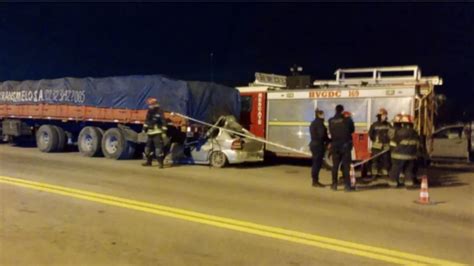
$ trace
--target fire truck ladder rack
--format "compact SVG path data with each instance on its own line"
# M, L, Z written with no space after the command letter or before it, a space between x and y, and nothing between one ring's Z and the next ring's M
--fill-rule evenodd
M374 85L386 85L431 83L434 85L442 85L442 79L436 76L434 77L421 77L421 69L415 65L410 66L375 67L365 68L355 68L339 69L335 71L336 80L318 80L314 81L313 85L318 86L330 86L353 85L363 86Z
M421 72L418 66L395 66L393 67L385 67L363 68L359 68L339 69L335 72L336 78L336 82L347 84L359 84L363 83L372 84L391 83L391 84L400 82L401 81L410 81L419 80L421 76Z

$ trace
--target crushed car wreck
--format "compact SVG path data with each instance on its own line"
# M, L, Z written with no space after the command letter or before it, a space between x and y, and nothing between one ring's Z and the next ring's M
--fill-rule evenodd
M173 143L169 154L165 160L174 164L208 164L214 167L221 168L229 164L236 164L248 162L256 162L263 161L264 157L264 144L255 140L243 136L249 136L254 137L254 135L240 125L236 120L234 116L221 116L214 125L210 127L197 137L188 138L182 143ZM235 135L234 131L240 133Z

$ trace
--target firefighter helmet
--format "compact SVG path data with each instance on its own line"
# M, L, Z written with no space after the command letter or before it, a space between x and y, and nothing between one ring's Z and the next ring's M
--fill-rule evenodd
M380 108L378 112L378 114L387 116L388 113L386 109L384 108Z
M148 98L146 101L147 105L154 105L158 103L157 99L152 97Z
M408 115L404 115L401 117L401 121L399 122L404 123L413 123L413 120L412 116Z

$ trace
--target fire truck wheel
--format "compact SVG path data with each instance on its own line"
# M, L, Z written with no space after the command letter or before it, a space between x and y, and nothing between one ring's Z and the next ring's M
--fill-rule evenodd
M227 165L228 161L226 156L223 152L219 151L215 151L211 153L210 158L210 162L211 166L218 168L222 168Z
M130 159L134 156L135 152L135 147L134 143L132 143L126 140L122 132L119 128L109 128L104 134L102 140L102 151L107 158L114 159Z
M64 130L61 127L57 126L53 126L53 127L57 133L58 137L58 143L55 151L57 152L61 152L64 151L66 145L67 139L67 137Z
M37 130L36 135L36 141L38 149L43 152L52 152L56 150L58 146L58 135L53 125L43 125Z
M78 148L80 152L83 156L90 157L96 157L102 155L102 151L101 144L102 140L103 132L100 128L88 126L83 128L80 132L78 138Z
M328 170L332 169L333 164L332 159L332 155L329 149L328 148L325 152L323 161L324 165Z

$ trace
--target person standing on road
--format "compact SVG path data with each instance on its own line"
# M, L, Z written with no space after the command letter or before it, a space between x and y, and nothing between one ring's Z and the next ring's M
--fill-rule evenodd
M401 123L402 115L400 114L396 114L393 120L392 127L389 129L388 134L390 140L392 140L394 138L395 134L396 131L401 128ZM391 144L391 150L393 150L393 146Z
M163 163L165 154L164 153L164 140L166 137L166 132L167 128L163 113L160 106L155 98L147 98L148 110L145 122L142 129L146 132L148 138L146 143L145 152L146 162L141 165L146 166L151 166L153 158L153 152L158 161L159 167L161 170L164 166Z
M374 178L378 176L388 176L388 172L390 168L390 153L386 151L390 150L390 143L389 132L392 127L390 123L387 120L387 112L385 108L381 108L377 115L377 121L373 123L370 127L369 132L369 136L372 143L371 152L371 156L374 156L382 152L386 152L378 157L376 157L371 163L371 176Z
M356 190L351 187L349 175L351 160L352 162L351 154L353 145L352 140L352 134L355 130L354 123L351 117L343 115L344 107L341 105L337 105L335 109L336 113L329 121L329 129L331 137L331 146L333 166L332 169L332 182L331 189L337 190L337 180L339 168L342 167L345 186L345 191L351 191Z
M315 117L310 126L311 143L309 144L312 155L312 171L311 169L312 185L314 187L325 187L325 185L319 182L319 173L322 166L324 156L326 147L329 141L326 125L325 127L324 122L324 111L317 109L315 111Z
M403 171L406 179L411 179L414 185L418 184L415 173L417 154L420 145L419 136L413 127L413 121L411 115L404 115L395 119L401 119L400 120L401 127L395 130L393 137L390 142L392 148L392 152L391 156L392 160L392 167L390 173L390 178L396 181L396 187L400 188L405 186L404 181L400 181L400 175ZM394 121L396 124L397 120Z

